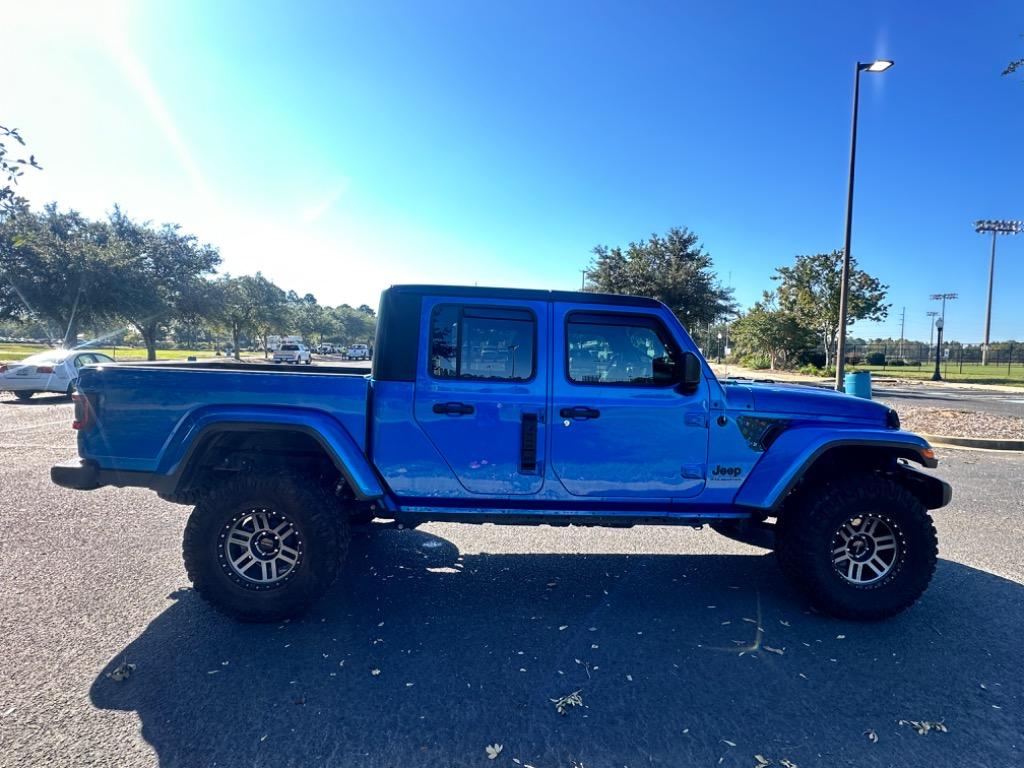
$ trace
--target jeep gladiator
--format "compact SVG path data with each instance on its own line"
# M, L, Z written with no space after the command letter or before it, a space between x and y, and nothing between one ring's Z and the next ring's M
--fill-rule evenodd
M717 379L686 330L666 306L652 299L590 293L436 286L393 286L382 293L372 371L324 367L289 372L258 364L104 364L83 370L74 398L79 460L52 467L51 479L67 489L143 486L174 502L193 506L182 543L185 567L197 592L218 609L241 620L268 621L298 615L330 587L345 555L350 527L380 518L408 528L426 521L567 525L706 524L725 536L775 550L782 571L814 606L837 617L860 619L886 618L908 607L923 593L935 569L938 540L928 511L949 503L950 485L910 465L937 466L933 451L923 438L901 430L897 412L878 403L808 386Z

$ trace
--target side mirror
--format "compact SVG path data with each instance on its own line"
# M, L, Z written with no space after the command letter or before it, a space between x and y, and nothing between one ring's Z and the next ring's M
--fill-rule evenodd
M691 352L684 352L681 360L679 364L679 372L680 376L677 388L682 394L692 394L696 392L703 378L703 374L699 357Z

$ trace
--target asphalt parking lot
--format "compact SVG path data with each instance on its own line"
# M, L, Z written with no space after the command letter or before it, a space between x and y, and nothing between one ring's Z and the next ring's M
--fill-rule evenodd
M1024 387L1017 392L1000 390L916 383L893 385L876 381L873 394L876 398L888 401L898 409L901 405L939 408L962 411L977 411L1024 418Z
M919 604L894 620L870 625L841 622L813 614L784 583L770 555L704 531L661 527L624 530L432 525L406 532L376 525L356 536L344 574L329 596L301 621L267 626L239 625L214 613L192 594L180 562L180 539L188 510L138 488L75 493L49 484L48 466L75 455L67 400L39 397L24 405L0 394L0 561L3 565L0 614L0 766L587 766L754 766L757 755L802 766L943 766L999 768L1024 765L1024 694L1020 642L1024 634L1024 456L940 449L940 473L954 485L953 506L936 513L941 559L934 583ZM580 690L582 704L559 716L551 700ZM947 730L921 734L899 720L941 722ZM125 662L136 665L132 677L117 683L106 674ZM493 762L484 750L495 743L503 747Z

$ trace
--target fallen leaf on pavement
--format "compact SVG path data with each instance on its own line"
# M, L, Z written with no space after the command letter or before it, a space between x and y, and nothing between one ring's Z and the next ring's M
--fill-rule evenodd
M132 675L136 668L136 664L124 662L111 671L106 674L106 676L116 682L121 682L128 679Z
M903 720L898 721L898 725L908 725L914 728L918 734L923 736L933 730L944 733L948 732L947 728L942 722Z
M503 749L503 745L497 743L493 745L487 745L485 749L488 759L492 760L496 759Z
M583 702L581 694L581 689L559 698L550 699L559 714L564 716L570 707L579 707L583 706Z

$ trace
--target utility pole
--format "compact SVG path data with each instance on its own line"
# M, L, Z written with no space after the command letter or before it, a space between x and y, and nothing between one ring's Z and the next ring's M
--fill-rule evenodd
M900 338L898 355L901 360L903 357L903 345L904 341L905 321L905 313L906 309L904 305L901 312L901 331Z
M585 291L585 283L586 277L588 270L586 269L581 269L581 291Z
M1024 229L1024 222L1013 220L980 220L973 223L976 233L992 233L992 239L989 275L984 340L982 351L982 364L987 365L990 340L990 330L996 244L997 234L1009 235L1017 234Z

